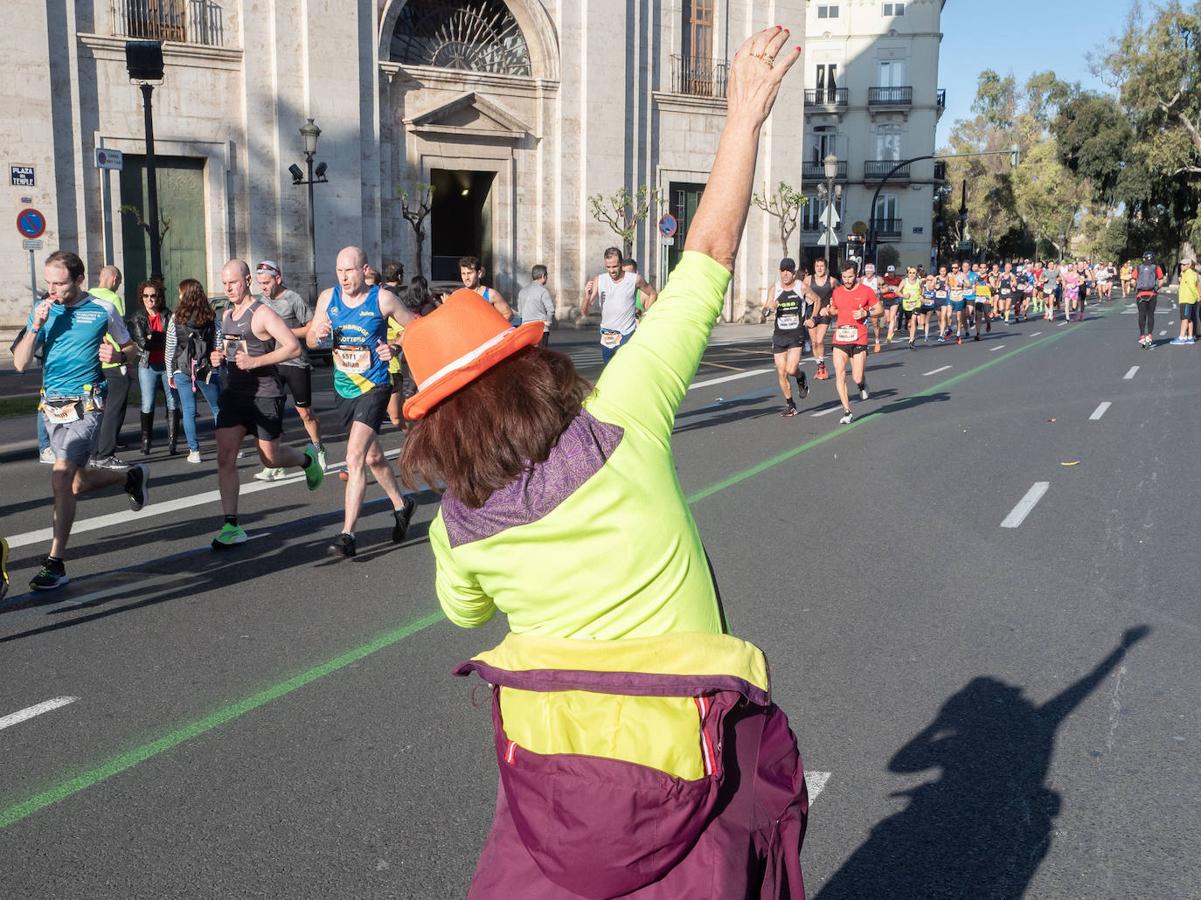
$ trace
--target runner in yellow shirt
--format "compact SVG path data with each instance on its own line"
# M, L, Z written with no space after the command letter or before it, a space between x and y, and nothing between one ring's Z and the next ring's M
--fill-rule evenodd
M1171 341L1171 345L1190 345L1196 342L1196 333L1198 301L1201 296L1199 289L1199 279L1194 259L1187 258L1181 261L1182 271L1180 276L1179 287L1180 335Z
M923 301L923 285L918 276L918 272L916 266L908 266L905 279L901 283L898 289L901 299L901 312L903 319L906 323L909 337L908 344L910 350L915 350L916 332L919 318L926 319L921 313L921 308Z

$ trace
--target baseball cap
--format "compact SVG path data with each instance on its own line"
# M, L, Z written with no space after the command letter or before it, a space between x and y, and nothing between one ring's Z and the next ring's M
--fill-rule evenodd
M893 265L888 265L886 271L888 273L894 273L895 271L895 266Z
M780 260L779 269L781 271L795 272L797 267L795 262L792 258L786 257Z
M274 275L278 277L282 277L282 272L278 264L271 260L261 260L256 267L256 272L266 272Z

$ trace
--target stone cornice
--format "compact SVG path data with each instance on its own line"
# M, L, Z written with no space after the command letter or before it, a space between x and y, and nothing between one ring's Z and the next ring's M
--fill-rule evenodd
M179 42L163 42L164 63L192 67L222 69L240 71L242 67L242 50ZM89 48L97 59L125 62L125 38L100 35L91 33L80 33L78 37L81 44Z
M711 114L725 116L727 108L727 102L725 98L702 97L658 91L652 93L654 103L662 109L683 112L706 112Z
M558 92L560 82L523 76L515 76L449 69L433 66L402 65L391 61L379 61L379 68L389 82L403 76L426 85L462 89L465 85L472 89L500 89L530 94Z

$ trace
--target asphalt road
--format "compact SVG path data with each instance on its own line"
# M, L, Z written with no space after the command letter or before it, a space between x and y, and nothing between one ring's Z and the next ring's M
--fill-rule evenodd
M814 802L802 860L811 896L833 898L1199 897L1201 620L1197 583L1196 394L1201 348L1137 349L1135 320L1118 301L1079 324L999 325L984 342L909 350L897 345L869 361L871 397L852 426L838 426L832 382L816 383L800 417L782 420L764 340L711 348L678 421L677 464L716 570L731 628L767 651L776 701L790 716L810 772L829 774ZM45 599L26 593L49 523L47 471L27 455L0 464L0 529L13 540L13 592L0 610L0 889L2 897L463 897L491 816L496 780L483 689L447 675L453 665L503 637L500 620L475 633L454 628L438 615L425 531L437 499L425 495L408 542L393 548L378 487L360 531L360 557L338 564L323 554L340 521L341 483L333 477L313 496L297 480L242 495L242 513L253 540L240 551L215 557L206 545L221 523L212 462L192 467L154 451L151 507L133 515L119 494L83 500L68 562L71 586ZM18 722L12 715L56 698L78 698ZM241 465L245 486L258 466L250 457ZM1038 495L1023 519L1019 501Z

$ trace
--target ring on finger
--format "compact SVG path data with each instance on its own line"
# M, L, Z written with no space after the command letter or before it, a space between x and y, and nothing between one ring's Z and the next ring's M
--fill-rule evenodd
M765 53L757 53L752 55L767 64L769 67L773 67L774 63L773 59Z

